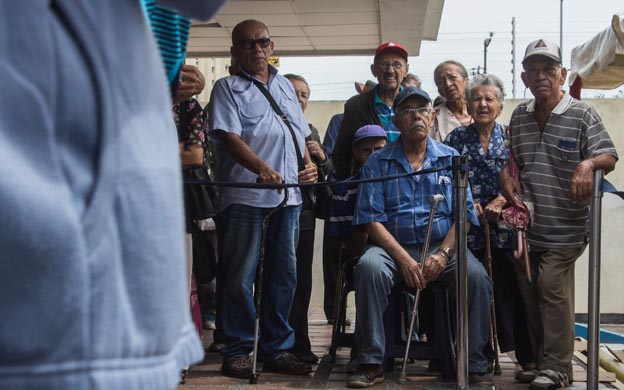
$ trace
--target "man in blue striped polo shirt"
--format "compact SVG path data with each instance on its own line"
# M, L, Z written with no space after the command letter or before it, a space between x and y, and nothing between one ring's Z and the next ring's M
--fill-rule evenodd
M417 87L407 87L394 100L394 123L401 133L399 138L371 156L362 169L362 179L441 168L441 171L382 182L360 184L353 224L362 228L368 235L370 244L354 269L356 300L356 340L359 368L348 380L349 387L369 387L384 380L382 364L384 356L385 338L383 324L383 314L388 304L388 297L394 285L402 280L410 288L424 288L429 281L439 280L447 289L455 289L455 236L451 163L452 157L458 155L455 150L428 137L428 131L434 119L429 95ZM491 291L491 282L484 268L472 254L468 252L469 369L472 383L493 383L487 373L487 360L482 352L488 338L488 320ZM431 235L430 251L424 265L418 264L425 238L429 213L429 195L440 194L445 198L436 208ZM467 192L468 222L478 226L472 195Z
M589 199L593 184L594 169L613 170L617 159L617 152L597 112L589 105L573 98L561 89L566 79L566 69L561 66L561 51L555 43L540 39L528 44L523 61L522 80L535 96L533 100L521 104L514 110L510 123L510 137L512 150L519 167L519 183L510 177L508 164L502 169L500 177L501 189L510 204L516 204L518 195L535 205L534 221L527 232L534 282L530 284L523 271L519 275L519 284L525 302L532 346L539 372L522 372L517 375L518 380L531 383L531 388L536 390L566 387L572 380L572 361L574 342L574 262L584 251L588 238L588 221Z

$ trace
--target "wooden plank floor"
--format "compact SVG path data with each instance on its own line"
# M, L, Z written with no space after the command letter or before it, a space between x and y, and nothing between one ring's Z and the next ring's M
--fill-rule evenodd
M191 367L186 384L178 387L179 390L237 389L346 389L346 380L347 376L345 369L349 360L349 349L339 349L335 366L324 362L314 366L314 371L306 376L293 376L270 373L261 373L257 385L249 385L247 380L237 379L225 377L220 374L221 358L219 354L207 353L203 362L195 366ZM387 374L384 382L373 387L373 389L456 389L455 383L443 383L437 375L427 372L427 361L418 361L408 365L407 376L407 383L403 385L397 384L397 379L401 369L401 359L396 359L395 364L395 371ZM310 314L310 325L309 330L313 351L320 357L325 356L331 341L331 327L324 322L324 315L321 308L312 308ZM528 385L515 382L513 378L517 369L516 365L510 354L504 354L500 357L502 376L494 376L497 389L510 390L528 390ZM575 358L574 365L574 381L570 389L585 389L585 366L581 360ZM205 347L212 343L212 331L204 331L202 337ZM615 383L601 383L601 389L616 389ZM600 373L607 378L613 378L607 373ZM354 318L352 311L348 317Z

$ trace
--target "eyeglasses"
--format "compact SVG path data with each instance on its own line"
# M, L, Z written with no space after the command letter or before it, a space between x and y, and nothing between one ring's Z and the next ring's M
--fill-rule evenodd
M525 70L525 72L528 76L533 77L537 76L540 72L543 72L546 76L550 77L554 77L556 75L558 67L552 66L547 66L543 68L533 67L529 67L529 68Z
M255 40L251 39L247 39L241 40L238 42L238 46L242 47L244 49L250 49L254 48L257 44L261 48L265 48L269 46L271 42L271 38L260 38Z
M431 110L432 109L428 106L424 106L426 107L414 108L408 108L404 109L397 113L397 115L404 116L402 117L411 116L417 114L420 116L424 116L430 114Z
M389 62L384 62L377 64L383 69L387 69L391 66L396 70L401 70L404 66L404 64L398 61L396 61L391 63Z

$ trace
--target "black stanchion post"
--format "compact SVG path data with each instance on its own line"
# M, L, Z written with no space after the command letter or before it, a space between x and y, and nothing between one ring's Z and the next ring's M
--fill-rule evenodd
M468 305L467 298L467 243L466 228L467 216L466 212L467 204L468 170L467 168L468 158L465 156L455 156L452 161L455 198L455 221L456 243L456 260L457 308L456 307L457 316L457 386L459 390L464 390L468 389L468 381L469 377L468 364L468 320L467 309Z
M600 278L601 256L601 228L602 190L602 182L604 175L604 170L598 170L594 172L594 182L590 204L590 229L589 252L589 276L588 319L588 349L587 372L587 390L597 390L599 386L599 341L600 321Z

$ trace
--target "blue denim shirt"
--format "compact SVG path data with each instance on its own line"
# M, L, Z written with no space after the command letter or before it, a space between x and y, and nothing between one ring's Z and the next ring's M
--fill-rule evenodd
M451 165L453 156L458 156L457 151L428 137L426 155L421 169L448 168L442 171L423 175L417 175L389 181L360 184L353 224L360 225L372 222L380 222L401 245L419 244L424 243L430 209L429 196L433 194L442 194L445 200L439 203L435 211L431 237L431 242L443 240L454 221L454 206ZM401 138L370 156L362 170L362 179L413 172L402 145ZM467 220L474 225L478 224L471 193L467 190Z
M285 183L298 183L298 163L292 137L288 128L271 106L268 100L249 78L236 75L220 79L214 84L209 105L209 115L210 133L217 136L219 132L238 134L256 155L282 176ZM291 82L277 73L277 69L269 64L270 77L267 88L289 120L295 132L301 153L305 154L305 138L312 133L297 100L295 92ZM222 188L219 209L222 211L232 204L242 204L255 207L275 207L284 197L275 190L238 188ZM256 183L257 175L236 162L227 152L221 153L220 181L229 182L241 182ZM302 202L299 188L290 188L288 205L298 205ZM210 138L220 144L219 136Z
M500 188L498 180L499 174L509 157L508 149L505 143L506 139L505 128L496 122L491 136L487 154L484 153L480 143L479 136L473 125L457 127L446 138L445 143L457 150L461 154L469 157L468 165L470 166L469 179L474 200L484 208L495 198L500 194ZM497 248L511 248L511 229L501 220L490 230L491 246ZM483 227L475 227L470 230L467 239L469 249L485 249L485 235Z

